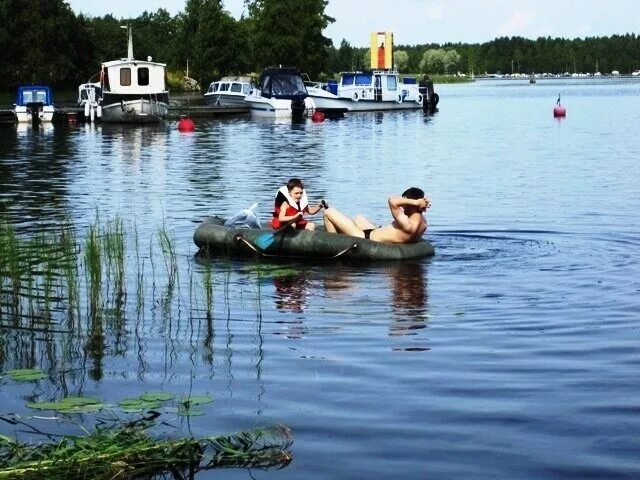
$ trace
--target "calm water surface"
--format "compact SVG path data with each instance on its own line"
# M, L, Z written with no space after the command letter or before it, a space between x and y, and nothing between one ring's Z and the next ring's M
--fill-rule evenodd
M63 315L41 330L19 329L6 313L0 319L0 370L38 366L51 374L51 379L27 384L0 378L3 411L32 415L25 402L82 394L113 402L149 391L208 393L216 398L196 420L166 416L180 434L209 435L276 423L286 424L294 430L293 461L285 470L202 472L197 478L317 479L388 478L640 479L640 383L640 229L640 148L634 130L640 121L640 81L540 81L536 84L508 81L439 86L440 110L430 117L418 112L362 114L320 124L261 121L235 117L199 122L195 134L180 134L172 122L156 127L92 126L0 129L0 200L6 218L25 234L50 229L67 216L81 230L96 218L122 217L129 233L136 230L146 263L146 299L142 315L136 315L134 292L129 295L124 323L105 327L103 349L88 349L86 330L70 332ZM321 198L351 214L362 213L381 223L389 219L385 198L412 185L422 186L432 199L427 237L436 245L436 257L419 263L383 265L293 265L257 271L251 263L214 261L214 319L208 325L197 289L205 266L194 259L193 233L199 221L211 214L230 215L258 201L261 219L267 221L274 191L291 175L303 178L313 202ZM163 224L174 238L180 273L177 292L169 308L162 301L167 272L158 258L151 272L150 252ZM569 115L559 122L551 114L559 92ZM128 270L137 265L132 240L128 240ZM76 421L92 424L96 416L77 416ZM12 434L11 426L0 422L0 433Z

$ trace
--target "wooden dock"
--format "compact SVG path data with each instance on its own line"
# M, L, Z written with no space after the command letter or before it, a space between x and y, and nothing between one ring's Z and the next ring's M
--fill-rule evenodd
M249 107L224 107L200 105L195 106L181 105L169 105L168 119L178 119L183 114L191 117L198 118L216 117L222 115L230 115L249 114Z

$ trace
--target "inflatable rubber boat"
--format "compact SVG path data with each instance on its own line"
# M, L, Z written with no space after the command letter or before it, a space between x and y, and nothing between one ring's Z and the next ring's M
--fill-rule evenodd
M281 231L276 231L269 229L254 229L226 227L222 218L210 217L199 225L194 234L194 242L200 250L200 254L207 256L293 258L304 258L312 260L348 259L373 261L378 260L406 260L423 258L434 255L434 248L429 242L422 240L412 244L386 244L348 235L329 233L323 230L309 231L287 228Z

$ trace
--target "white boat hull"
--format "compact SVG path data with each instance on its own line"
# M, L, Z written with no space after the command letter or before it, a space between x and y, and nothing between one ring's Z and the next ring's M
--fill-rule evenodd
M241 107L245 108L249 107L245 101L245 94L229 94L211 93L209 94L204 94L204 100L206 105L218 107L228 107L237 108Z
M313 104L314 109L322 111L337 111L360 112L375 111L398 110L416 110L422 108L421 98L416 95L406 96L400 100L400 96L394 100L374 100L371 95L367 98L361 99L357 97L351 98L340 97L320 88L312 87L308 87L309 98Z
M28 107L20 106L16 106L15 111L16 117L18 122L25 123L31 123L33 119L31 111L26 108ZM53 119L54 111L54 107L50 106L44 106L42 111L38 112L39 121L44 122L51 122Z
M252 95L245 96L245 101L248 105L252 116L260 118L290 118L292 115L291 104L291 100L285 99L265 98ZM312 107L312 104L305 98L305 104L307 111Z
M168 105L163 102L150 101L149 99L132 100L124 101L102 106L102 118L103 122L120 123L153 123L158 122L166 118L168 110Z

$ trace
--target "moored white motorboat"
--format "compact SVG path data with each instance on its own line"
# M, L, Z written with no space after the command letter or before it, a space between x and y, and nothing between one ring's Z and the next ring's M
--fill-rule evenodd
M316 110L327 111L345 109L350 112L378 111L383 110L412 110L422 108L423 98L414 77L401 78L396 70L373 70L369 72L344 72L340 74L340 80L331 82L324 85L307 86L309 96Z
M302 117L310 105L306 101L308 93L300 74L295 68L279 67L265 69L260 78L257 87L243 99L249 106L252 116L272 118Z
M346 108L348 112L355 112L389 110L411 110L423 108L423 96L420 91L415 77L409 77L401 78L393 63L393 34L389 32L373 32L371 36L370 59L371 71L353 71L341 73L338 81L333 80L325 84L308 85L309 97L315 109L328 112L344 110Z
M127 26L128 32L128 54L127 58L103 63L100 75L102 90L102 114L104 122L145 123L154 123L166 118L168 110L169 96L165 83L165 64L153 62L150 56L147 61L135 60L133 54L131 28Z
M15 115L18 122L28 122L35 123L52 121L55 110L52 91L49 86L41 85L23 85L18 87L14 108Z
M80 85L78 88L78 98L77 103L84 111L85 120L93 122L97 118L102 118L102 108L101 104L102 96L102 90L100 82L89 82Z
M249 77L240 77L227 76L211 83L207 91L204 95L205 104L212 106L223 107L248 107L244 97L253 90L254 86Z

